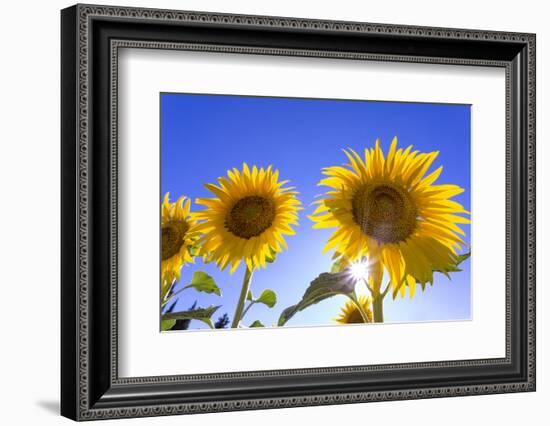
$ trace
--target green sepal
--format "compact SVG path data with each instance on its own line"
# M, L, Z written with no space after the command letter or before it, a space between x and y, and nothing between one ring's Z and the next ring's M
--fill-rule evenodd
M463 262L468 259L471 255L471 251L468 251L468 252L457 256L456 260L453 262L451 262L447 265L442 270L438 269L434 269L434 272L439 272L443 274L448 278L450 279L450 277L449 273L452 272L459 272L463 271L457 267Z
M198 255L199 249L199 247L197 246L192 245L187 247L187 250L190 255L190 256L194 257Z
M345 268L346 268L348 264L347 260L342 257L341 257L333 263L331 267L331 273L336 273L343 272Z
M471 256L471 251L457 256L455 261L450 262L442 269L438 269L434 268L432 273L438 272L446 276L450 281L451 277L450 273L459 272L463 271L459 267L460 264L466 260ZM415 285L419 283L423 292L424 292L426 288L426 283L433 287L433 279L425 282L418 281L417 279ZM393 290L393 299L395 299L401 287L399 286ZM406 282L401 285L408 285Z
M270 253L267 257L266 255L265 261L268 263L274 263L276 259L277 255L277 251L270 247Z

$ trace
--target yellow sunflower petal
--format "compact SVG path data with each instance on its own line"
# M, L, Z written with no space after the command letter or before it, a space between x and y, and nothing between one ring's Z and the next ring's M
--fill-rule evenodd
M205 258L214 260L221 270L230 264L230 273L234 272L243 260L250 270L260 267L266 267L266 258L271 254L271 250L278 252L288 248L283 235L295 235L292 226L297 224L297 213L302 207L291 187L286 186L287 181L279 181L279 172L270 165L266 168L260 168L253 164L251 169L247 163L243 163L242 170L234 169L227 171L227 178L219 177L220 187L210 184L205 185L216 197L208 199L198 199L197 203L207 207L194 215L200 223L196 226L202 233L201 242L206 250L211 250L203 254Z
M191 203L187 197L182 196L174 203L170 203L169 198L169 193L166 193L161 204L161 280L164 289L166 282L170 285L175 281L179 281L180 277L180 270L183 265L194 262L193 258L188 251L192 247L198 248L198 235L196 227L196 221L190 211Z
M414 295L416 280L425 283L432 280L434 269L442 268L455 259L460 246L465 244L461 237L466 231L461 227L470 223L469 218L462 216L470 214L462 205L450 199L463 192L463 188L453 184L433 185L444 169L440 167L429 173L439 152L423 153L413 149L411 144L405 149L397 147L397 138L393 138L385 158L378 139L373 148L365 148L363 159L350 149L344 151L348 164L329 166L322 171L325 176L318 184L329 188L310 217L314 228L335 229L322 251L334 250L334 259L345 258L349 264L365 256L388 272L393 290L402 293L409 287L410 296ZM378 271L372 282L382 280Z

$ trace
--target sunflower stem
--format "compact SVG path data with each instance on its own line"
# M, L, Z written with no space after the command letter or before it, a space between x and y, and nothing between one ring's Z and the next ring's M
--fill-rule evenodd
M371 296L374 296L374 291L372 287L371 287L366 279L363 279L363 281L365 285L369 292L370 292Z
M231 328L237 328L241 319L243 315L243 311L246 298L250 288L250 284L252 276L253 271L247 267L245 273L242 286L241 291L235 312L231 326Z
M353 292L353 293L349 295L349 297L353 302L357 308L362 318L364 323L370 323L367 313L365 312L363 307L359 301L355 292Z
M162 304L162 306L164 306L171 300L185 290L191 287L192 286L188 285L175 292L166 297ZM173 285L172 286L173 288ZM168 293L169 295L169 292Z
M245 316L248 311L255 303L254 301L251 301L246 307L243 312L240 319L242 320Z
M372 303L373 307L373 319L375 323L381 323L384 321L383 314L383 294L379 294L372 298L374 299Z
M373 321L376 323L382 323L384 319L383 318L383 300L387 292L381 292L383 274L382 265L380 261L376 261L371 267L371 272L369 277L369 281L371 281L373 302L372 300L373 310Z
M391 282L388 282L388 283L385 289L381 295L382 298L384 298L388 292L391 286Z

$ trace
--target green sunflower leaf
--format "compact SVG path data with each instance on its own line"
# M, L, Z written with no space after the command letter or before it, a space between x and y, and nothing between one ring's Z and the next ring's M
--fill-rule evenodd
M265 327L264 326L261 322L262 321L256 320L248 327L253 328Z
M277 297L275 292L269 289L264 289L260 295L254 302L261 303L262 303L271 308L275 305L277 301Z
M165 331L169 330L175 325L176 321L175 319L171 320L164 320L164 318L161 322L161 331Z
M249 301L252 301L253 299L253 294L251 290L249 289L248 293L247 294L247 298L245 298Z
M213 293L221 297L221 291L212 277L204 272L198 271L194 273L191 283L187 287L193 288L198 291L208 293Z
M322 273L314 280L310 284L299 303L286 308L281 314L278 321L278 326L282 326L298 312L325 299L338 295L349 295L354 291L355 283L350 277L347 272L340 272L336 273Z
M171 320L196 320L201 321L206 324L211 328L214 328L211 319L212 315L221 307L219 306L211 306L207 308L196 308L188 311L172 312L164 314L162 317L163 322Z

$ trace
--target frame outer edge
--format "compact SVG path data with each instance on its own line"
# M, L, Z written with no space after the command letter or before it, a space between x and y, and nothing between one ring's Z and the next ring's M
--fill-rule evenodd
M253 16L90 5L79 5L62 11L74 10L75 14L76 47L74 52L76 89L75 93L78 109L75 137L71 142L77 142L78 151L71 161L76 162L74 211L76 218L77 249L68 257L63 253L63 264L62 270L66 271L68 261L77 257L77 285L64 279L62 291L71 286L76 299L76 311L72 317L73 327L77 324L76 335L62 340L62 353L72 343L78 359L73 362L76 379L70 388L74 389L76 405L73 420L87 420L120 417L132 417L252 409L275 408L388 400L393 400L525 391L535 390L535 312L535 249L534 245L535 213L534 175L535 135L535 34L518 33L346 22L260 16ZM452 386L447 388L407 389L396 391L272 398L263 400L225 401L202 404L167 404L134 408L95 409L89 407L88 380L89 368L88 345L88 240L89 236L88 205L88 138L89 134L88 99L89 70L88 49L90 44L88 23L91 16L114 18L200 23L221 24L267 28L314 29L318 31L395 34L425 38L462 39L511 42L528 45L528 90L526 111L528 115L528 179L527 191L529 243L527 251L528 275L527 291L528 303L527 369L528 377L525 382L510 382L497 385ZM67 139L62 138L64 174L72 163L67 158L64 147ZM62 104L62 117L66 117L69 108L75 105ZM62 393L62 405L67 403L67 386ZM62 185L63 192L67 190L65 179ZM65 337L68 326L62 323ZM62 127L65 132L68 126L63 122ZM71 210L64 204L65 213ZM63 320L71 317L63 314ZM71 414L65 410L64 415Z
M527 215L528 237L528 271L527 275L528 295L528 322L527 326L528 330L528 381L530 386L530 390L536 391L536 34L529 34L527 43L528 61L527 71L528 87L528 102L527 109L528 135L527 146L528 152L527 165L528 169L527 196L528 210Z
M77 180L76 168L77 160L76 143L77 115L76 111L77 95L77 48L78 44L77 35L77 5L61 10L61 115L61 142L60 151L62 168L60 177L61 191L61 341L61 398L60 410L62 415L74 420L78 419L78 400L77 396L79 384L78 377L78 331L77 274L76 237L78 221L76 215Z

